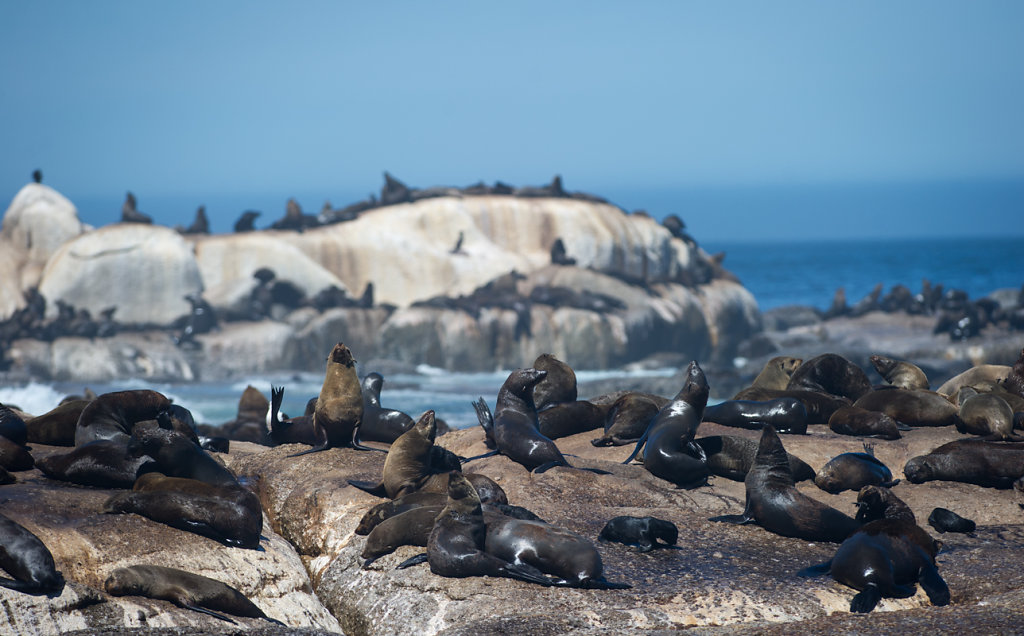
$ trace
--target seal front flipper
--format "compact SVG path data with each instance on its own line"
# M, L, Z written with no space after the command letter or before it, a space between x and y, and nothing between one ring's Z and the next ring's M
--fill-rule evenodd
M647 440L648 434L650 427L648 429L637 441L634 449L630 455L626 460L621 463L628 464L636 457L643 447Z
M387 450L365 446L359 441L359 432L361 424L357 424L354 429L351 444L353 449L365 451L375 451L387 453Z
M409 558L397 565L395 569L404 569L416 565L427 562L428 560L428 553L422 553Z
M873 610L882 597L881 591L875 583L868 583L864 590L855 595L851 601L850 608L850 612L861 613L868 613Z
M724 522L739 525L744 525L753 523L757 523L755 519L746 513L736 515L723 515L709 518L709 521L716 522Z
M810 566L798 571L797 576L804 578L811 578L824 575L829 574L831 568L832 562L830 559L829 561Z
M942 606L947 605L950 601L950 592L946 583L930 560L926 560L919 575L919 582L934 606Z
M349 484L363 491L375 496L382 497L386 497L387 493L383 482L373 482L357 480L348 480Z
M477 414L478 422L485 432L485 444L488 448L495 449L496 445L494 441L493 432L493 416L484 398L481 396L478 401L471 402Z

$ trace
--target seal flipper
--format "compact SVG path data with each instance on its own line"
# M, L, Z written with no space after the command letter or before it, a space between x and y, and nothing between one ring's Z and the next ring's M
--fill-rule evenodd
M395 569L403 569L429 561L428 560L428 553L421 553L409 558L397 565Z
M287 456L288 458L292 458L323 451L328 450L330 446L329 442L325 441L322 444L303 451L293 454Z
M354 427L352 436L351 445L353 449L364 451L375 451L387 453L387 450L365 446L359 441L359 431L361 426L361 422Z
M625 583L618 583L609 581L603 577L599 579L589 579L579 586L584 589L632 589L632 585Z
M868 613L872 611L880 600L882 596L877 584L873 583L868 583L864 590L855 595L851 601L850 608L850 612L861 613Z
M650 429L649 425L648 428L641 437L637 440L636 445L633 451L630 455L626 460L621 463L625 464L629 464L638 454L643 447L647 440L648 434Z
M933 605L938 606L948 605L950 601L950 592L948 586L935 567L930 562L926 562L926 565L922 567L919 577L919 583L926 593Z
M227 622L237 625L236 621L225 615L196 605L184 603L178 603L182 607L194 611L206 614Z
M355 480L348 480L349 484L363 491L375 496L382 497L386 497L387 493L383 482L378 482L376 483L367 481Z
M484 429L485 435L485 445L491 449L496 449L496 444L493 437L493 416L484 398L481 396L478 401L471 402L477 414L479 424Z
M824 575L829 574L833 560L829 560L829 561L806 567L798 572L797 576L804 578L811 578Z
M478 459L494 456L500 453L496 450L493 450L486 453L472 457L463 459L460 462L464 464Z
M745 525L753 523L757 523L755 519L744 512L743 514L735 515L723 515L709 518L709 521L716 522L724 522L739 525Z

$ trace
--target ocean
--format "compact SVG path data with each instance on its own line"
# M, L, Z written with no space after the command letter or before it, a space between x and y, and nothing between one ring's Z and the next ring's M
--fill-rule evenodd
M933 283L965 290L973 300L1001 288L1020 289L1024 281L1024 250L1020 239L969 239L823 241L755 243L708 242L702 246L711 253L725 251L725 264L755 296L762 311L796 303L826 310L837 287L844 286L849 303L853 304L881 282L887 292L893 285L904 284L916 293L925 277ZM403 410L415 417L431 408L454 429L477 425L471 402L482 396L492 405L508 371L489 373L455 373L422 365L415 372L386 375L381 399L383 406ZM319 392L322 374L283 372L254 376L224 383L164 384L132 379L88 386L98 393L136 388L150 388L162 392L192 411L197 421L214 425L234 419L240 394L250 383L269 397L271 385L285 385L284 413L300 415L307 400ZM32 383L21 386L0 387L0 402L14 404L31 413L41 413L53 408L64 395L83 391L82 383ZM580 382L624 375L673 376L679 369L669 368L648 370L576 370ZM372 372L373 368L359 368L361 375Z

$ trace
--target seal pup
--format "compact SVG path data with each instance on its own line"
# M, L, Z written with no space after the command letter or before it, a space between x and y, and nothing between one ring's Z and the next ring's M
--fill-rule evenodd
M781 397L766 401L730 400L705 408L702 421L711 422L726 426L755 430L759 430L763 424L770 424L780 433L807 434L807 410L803 403L793 397Z
M605 419L604 436L590 441L593 446L619 446L635 443L641 438L651 422L667 401L659 396L637 392L627 392L616 399L611 405Z
M20 524L0 513L0 568L13 578L0 577L0 586L28 594L46 594L57 596L63 589L65 583L63 575L57 570L52 554L41 540L33 533Z
M105 581L104 590L112 596L141 596L170 602L180 607L209 615L234 624L234 620L223 614L267 620L283 626L281 622L267 617L265 613L235 588L217 580L181 570L157 565L135 565L114 570Z
M983 436L991 440L1024 441L1021 437L1013 433L1014 423L1014 411L1004 398L995 393L979 393L969 387L962 387L958 393L959 407L956 429L962 433Z
M720 436L709 436L695 439L695 441L705 452L709 469L712 474L736 481L744 481L749 470L753 466L759 444L754 440L745 437L726 435ZM814 469L801 459L787 452L791 472L795 482L813 479L815 475Z
M834 494L848 490L860 491L864 486L875 485L889 488L897 484L900 480L893 480L891 470L874 456L873 446L865 444L863 453L855 452L843 453L832 458L818 471L813 482L824 491Z
M363 402L363 410L362 425L360 430L362 439L388 443L392 443L401 435L414 426L415 422L409 415L401 411L382 407L380 399L384 378L380 373L372 372L363 379L361 387Z
M835 433L844 435L876 438L890 440L901 439L901 431L913 430L909 427L901 424L885 413L848 405L838 409L828 418L828 427Z
M318 398L311 398L307 403L304 415L293 418L280 419L280 408L283 401L284 387L272 387L272 393L270 415L270 425L269 438L274 444L279 445L298 443L313 446L318 446L325 443L325 439L318 439L317 434L313 426L313 416Z
M1001 489L1014 487L1014 482L1024 476L1024 442L998 442L979 439L961 439L944 444L925 455L914 457L907 461L903 470L905 477L912 483L922 483L935 480L960 482Z
M573 402L577 400L577 379L574 371L571 366L549 353L542 353L533 363L532 368L546 372L546 376L533 387L533 399L537 410L541 411L550 406L564 402Z
M765 425L763 429L754 464L745 478L746 494L746 505L743 513L739 515L727 515L712 517L711 521L745 524L755 523L775 534L815 541L824 541L840 543L860 526L858 522L846 515L799 492L795 487L787 455L779 437L770 425Z
M871 384L866 375L859 367L840 355L832 353L826 353L804 361L793 373L787 386L787 390L810 390L843 397L855 401L871 390Z
M928 390L930 386L927 376L918 366L906 361L901 361L879 355L872 355L869 359L874 368L887 383L898 388L916 390Z
M673 522L652 517L617 516L608 521L602 529L598 538L602 541L611 541L636 546L639 552L648 552L659 547L675 547L678 537L678 529Z
M686 371L686 382L671 402L659 411L625 463L629 463L643 449L643 467L654 475L684 488L695 488L706 484L710 473L703 449L693 441L708 399L710 389L703 371L696 361L691 361Z
M319 445L291 456L293 457L326 450L330 448L351 447L360 450L374 450L385 452L381 449L372 449L359 443L359 433L363 412L363 403L361 387L355 368L356 361L347 346L339 342L334 347L328 357L325 377L313 416L313 427L317 438L325 440Z
M920 583L934 606L949 604L950 596L948 587L938 572L935 559L939 545L918 524L910 508L886 488L866 485L858 495L858 517L867 522L840 545L831 561L801 571L802 577L828 572L836 581L860 591L851 599L850 612L865 613L872 611L882 597L904 598L915 594L916 583Z
M941 533L951 532L960 533L970 533L975 531L976 525L974 521L963 517L945 508L937 507L931 513L928 518L928 523Z
M786 356L777 356L769 360L752 382L750 386L759 388L779 390L786 390L793 372L802 364L803 359Z

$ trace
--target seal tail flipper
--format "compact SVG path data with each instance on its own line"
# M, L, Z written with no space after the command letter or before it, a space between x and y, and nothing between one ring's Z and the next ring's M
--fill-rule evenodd
M740 525L747 525L755 522L755 519L749 516L745 513L737 515L723 515L709 518L709 521L716 522L722 522Z
M477 414L478 422L485 432L485 443L488 448L495 449L496 445L493 438L493 416L484 398L480 397L477 401L471 402Z
M587 589L602 589L606 590L617 589L632 589L632 585L625 583L618 583L609 581L603 577L599 579L590 579L584 582L580 587Z
M530 472L534 474L541 474L552 468L556 466L562 466L571 467L566 460L554 460L553 461L547 462L538 466L531 471Z
M827 574L830 572L832 562L830 559L829 561L810 566L798 571L797 576L804 578L810 578Z
M353 480L348 480L349 484L367 493L380 497L386 497L387 495L383 482L376 483L367 481Z
M509 563L502 568L502 573L507 577L525 581L548 587L560 585L559 581L543 574L542 572L534 567L524 563L513 564ZM563 581L561 585L566 585Z
M421 553L409 558L397 565L395 569L404 569L416 565L427 562L428 560L428 553Z
M648 435L649 429L637 440L636 445L634 449L630 455L626 460L621 463L625 464L629 464L638 454L643 447L646 442Z
M901 479L894 479L887 482L880 483L879 486L887 488L891 488L900 483Z
M479 459L493 456L498 454L498 450L494 450L483 454L461 460L463 464Z
M375 451L387 453L387 450L365 446L359 441L359 431L361 426L361 422L354 427L351 442L353 448L357 450L366 451Z
M289 455L286 457L292 458L301 456L313 453L320 452L327 450L330 448L329 442L324 442L317 446L311 448L294 454Z
M183 604L182 607L198 612L206 614L227 622L237 625L236 621L225 615L193 604Z
M866 588L854 596L850 605L850 611L856 613L868 613L872 611L880 600L882 596L879 587L874 583L869 583Z

